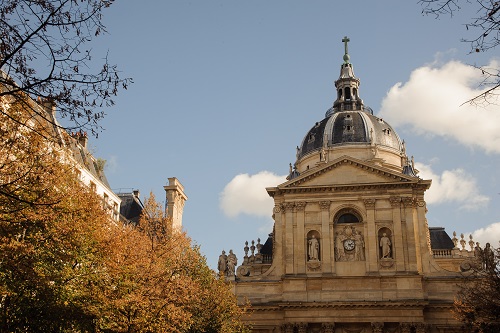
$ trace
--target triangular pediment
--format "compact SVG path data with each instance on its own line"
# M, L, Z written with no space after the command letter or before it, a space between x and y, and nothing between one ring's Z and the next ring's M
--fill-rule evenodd
M379 166L369 162L360 160L348 156L344 156L335 160L305 172L299 176L289 181L278 186L278 188L287 188L307 186L325 186L348 185L373 184L395 183L408 182L416 182L420 178L411 177L390 169Z

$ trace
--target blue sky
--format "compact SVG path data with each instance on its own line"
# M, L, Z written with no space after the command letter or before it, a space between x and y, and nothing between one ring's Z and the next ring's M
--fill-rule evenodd
M213 268L221 251L233 249L241 262L245 240L266 239L272 227L272 200L268 199L264 187L277 185L288 170L288 164L295 161L295 148L312 125L321 120L335 98L334 82L338 77L344 49L341 40L346 34L350 39L349 50L355 73L361 79L360 95L364 102L393 126L406 143L408 155L413 155L423 178L433 177L433 185L427 197L429 226L444 226L450 234L454 231L468 233L490 226L487 232L476 232L479 239L486 234L495 242L500 238L500 217L500 175L500 107L481 109L458 105L477 90L478 75L464 64L497 64L493 53L469 55L469 46L459 41L469 33L463 24L472 11L467 6L453 18L445 16L438 19L422 15L417 1L233 1L118 1L104 12L104 18L109 34L95 40L93 55L98 58L108 50L111 62L118 64L124 76L133 77L135 83L116 98L116 106L106 111L107 115L102 124L105 130L89 142L96 156L107 160L107 177L113 189L125 191L139 189L143 197L152 190L160 201L164 201L163 187L169 177L175 176L182 182L189 198L185 206L183 224L186 231L201 248Z

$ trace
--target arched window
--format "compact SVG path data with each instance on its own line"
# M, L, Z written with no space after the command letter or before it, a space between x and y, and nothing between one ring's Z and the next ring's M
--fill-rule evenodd
M334 222L335 224L350 223L358 223L362 222L362 218L360 214L354 209L350 208L345 208L341 210L335 215Z
M356 223L360 222L358 218L354 214L348 213L342 215L338 218L337 223Z
M345 99L347 100L351 99L351 92L349 87L347 87L343 90L345 90Z

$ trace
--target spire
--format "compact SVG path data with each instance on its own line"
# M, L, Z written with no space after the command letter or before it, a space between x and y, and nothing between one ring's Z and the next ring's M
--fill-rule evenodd
M360 81L354 74L352 65L350 61L350 56L348 52L348 43L351 40L346 36L341 40L344 44L344 49L343 62L341 66L339 78L335 81L335 85L337 93L337 98L334 103L332 108L328 110L325 116L328 116L336 112L345 111L364 110L363 102L361 98L359 98L359 87Z

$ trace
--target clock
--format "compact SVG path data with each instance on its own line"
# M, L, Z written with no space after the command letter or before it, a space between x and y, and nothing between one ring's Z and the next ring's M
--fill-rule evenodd
M344 240L343 245L344 245L344 249L348 251L350 251L354 249L355 248L355 244L354 240L350 239L346 239L348 240Z

